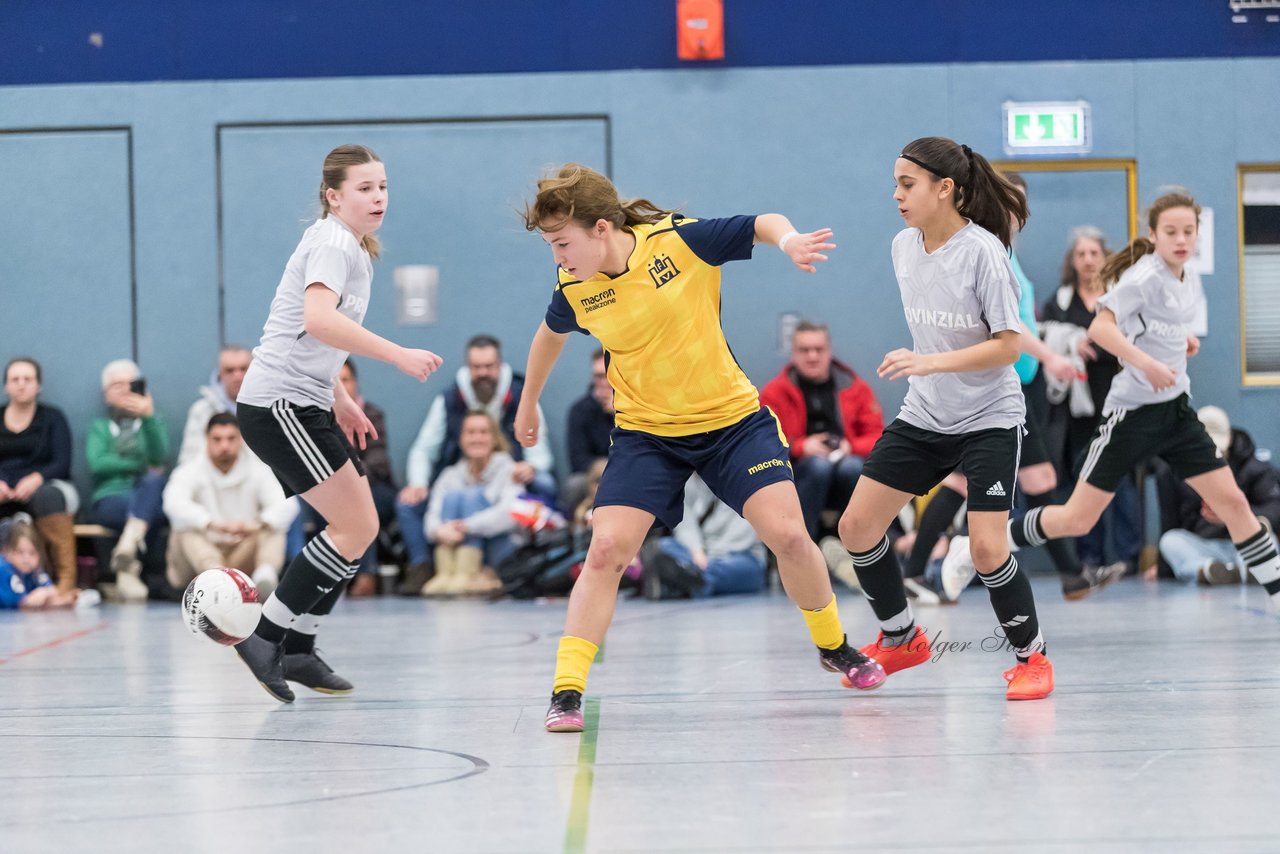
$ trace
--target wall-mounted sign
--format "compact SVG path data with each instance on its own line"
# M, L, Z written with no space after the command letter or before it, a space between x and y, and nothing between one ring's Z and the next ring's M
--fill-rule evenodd
M1091 150L1092 138L1090 107L1086 101L1067 102L1007 102L1003 103L1005 153L1009 155L1037 155L1061 153L1085 153Z
M393 278L397 291L397 324L402 325L429 325L437 322L437 297L439 277L439 268L432 265L406 265L394 268Z

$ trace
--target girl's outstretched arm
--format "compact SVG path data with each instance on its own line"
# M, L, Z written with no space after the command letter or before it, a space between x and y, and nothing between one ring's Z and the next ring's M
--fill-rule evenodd
M830 242L834 232L828 228L820 229L815 232L800 234L785 215L773 213L757 215L755 225L755 242L778 246L793 262L797 267L806 272L816 273L815 262L829 260L824 253L836 248L836 244Z

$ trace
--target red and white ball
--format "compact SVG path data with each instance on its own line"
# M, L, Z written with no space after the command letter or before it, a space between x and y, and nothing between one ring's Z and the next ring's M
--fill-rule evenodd
M257 589L248 576L235 568L215 567L202 572L193 579L184 592L182 600L182 610L185 623L194 634L202 634L219 644L234 646L251 635L258 624L261 612Z

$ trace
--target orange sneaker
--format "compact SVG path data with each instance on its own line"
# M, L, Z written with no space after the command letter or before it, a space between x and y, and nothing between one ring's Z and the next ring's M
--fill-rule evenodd
M861 648L860 653L875 660L884 668L886 675L924 663L931 658L932 653L925 630L918 625L910 640L895 647L883 647L884 634L881 630L876 641Z
M1003 674L1008 683L1006 696L1008 700L1030 700L1041 699L1049 695L1054 690L1053 666L1042 653L1037 652L1032 654L1026 663L1020 662Z

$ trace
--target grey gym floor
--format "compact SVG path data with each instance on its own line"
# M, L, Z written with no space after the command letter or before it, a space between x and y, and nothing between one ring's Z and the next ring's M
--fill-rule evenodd
M933 638L970 644L864 694L846 690L819 668L800 617L782 594L694 603L624 600L590 683L587 733L551 735L541 729L564 602L440 603L388 598L344 601L320 636L327 659L358 686L347 699L302 692L293 706L280 706L261 690L231 651L186 633L175 605L107 606L87 613L0 614L0 852L221 852L902 851L1279 851L1280 625L1258 588L1193 588L1126 580L1084 603L1063 603L1053 579L1040 577L1035 590L1057 677L1057 691L1045 701L1008 703L1001 676L1012 656L979 648L994 626L985 593L973 587L959 606L918 610ZM844 625L862 641L874 636L870 610L859 595L841 594Z

